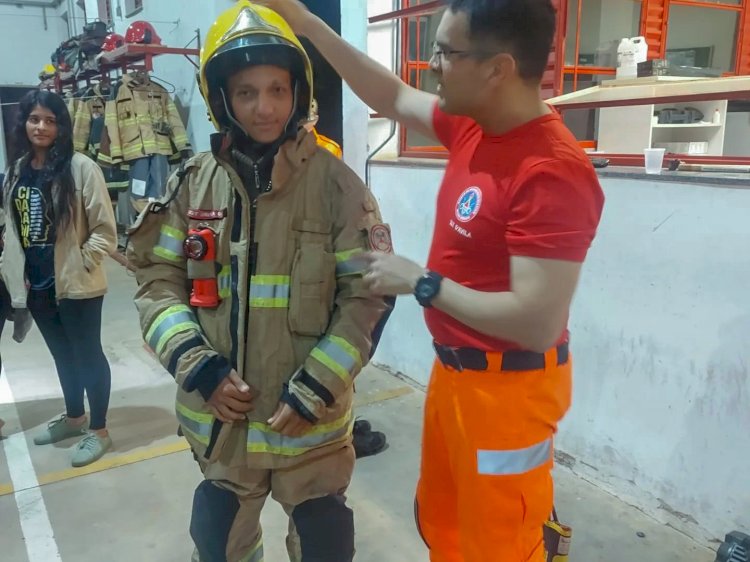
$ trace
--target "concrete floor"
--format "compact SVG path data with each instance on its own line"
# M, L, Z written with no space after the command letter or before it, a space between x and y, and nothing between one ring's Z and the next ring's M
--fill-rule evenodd
M193 489L201 477L183 441L175 435L176 424L172 411L174 383L143 347L131 298L136 283L119 265L109 261L110 294L105 300L103 343L113 369L113 389L109 422L115 450L87 469L70 469L69 460L74 441L46 447L33 446L33 433L64 410L52 360L35 328L22 346L11 341L7 330L2 344L5 373L0 383L0 417L6 420L0 451L0 559L4 562L102 562L187 562L193 550L187 531ZM358 413L389 436L389 448L380 455L358 461L349 500L356 513L358 562L425 562L429 559L413 525L412 498L417 477L423 391L374 368L369 368L358 380ZM662 525L561 468L556 472L558 509L563 520L574 528L571 562L713 562L715 555L676 531ZM264 514L266 562L286 561L283 539L286 523L283 511L270 500Z

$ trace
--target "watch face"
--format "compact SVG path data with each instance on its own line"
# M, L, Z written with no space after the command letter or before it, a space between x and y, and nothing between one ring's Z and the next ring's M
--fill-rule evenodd
M431 297L435 294L435 280L431 278L427 277L421 279L417 284L415 293L418 298L423 299L427 299Z
M426 280L419 284L416 288L416 295L421 298L425 298L429 297L433 293L433 289Z
M427 272L429 273L420 279L415 287L414 295L420 304L425 307L431 307L431 302L439 293L442 277L437 274L432 272Z

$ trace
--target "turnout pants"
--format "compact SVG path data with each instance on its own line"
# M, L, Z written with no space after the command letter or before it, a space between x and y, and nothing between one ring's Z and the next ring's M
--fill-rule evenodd
M351 562L354 555L354 532L352 511L346 506L345 492L350 482L355 460L353 447L347 443L339 450L288 469L255 469L246 467L230 468L217 464L201 465L206 480L196 488L190 532L196 546L192 562L260 562L264 561L262 531L260 521L261 511L269 493L281 505L289 516L287 546L290 562Z
M545 353L545 368L525 371L502 370L502 353L487 354L489 366L485 371L459 370L436 361L428 389L425 410L421 474L416 496L415 513L420 532L429 549L431 562L544 562L543 527L553 508L553 485L551 474L553 463L553 438L557 424L569 407L571 396L571 362L568 356L558 358L557 349Z

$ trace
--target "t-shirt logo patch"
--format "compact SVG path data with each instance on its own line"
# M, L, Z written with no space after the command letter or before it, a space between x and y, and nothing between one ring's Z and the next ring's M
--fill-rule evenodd
M456 209L456 218L461 222L468 222L475 218L480 209L482 201L482 193L480 188L474 186L466 189L459 197Z

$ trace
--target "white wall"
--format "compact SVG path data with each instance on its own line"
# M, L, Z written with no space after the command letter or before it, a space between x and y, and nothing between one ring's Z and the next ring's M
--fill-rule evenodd
M364 180L367 155L367 150L369 111L367 107L352 91L347 84L343 83L342 97L344 159L347 165L353 169ZM367 24L368 4L367 0L344 0L346 9L341 11L341 36L352 46L362 51L366 51L368 38Z
M368 55L385 67L394 72L398 72L398 65L394 63L394 40L397 35L397 27L401 24L397 21L388 21L368 25L367 31L367 50ZM371 153L390 137L392 122L386 119L368 119L368 153ZM394 0L368 0L367 5L367 18L393 11L394 7ZM395 135L378 153L378 157L386 157L395 158L398 153L398 128ZM368 108L368 112L376 112Z
M572 347L575 358L575 405L561 427L558 445L575 471L654 516L702 540L718 538L734 528L749 531L750 495L750 385L748 380L750 319L747 292L750 267L746 258L750 229L746 214L750 206L750 190L603 179L607 202L599 233L591 251L571 315ZM384 166L376 163L371 170L372 188L393 231L396 251L425 264L434 220L434 200L443 170ZM374 359L426 385L433 355L421 311L412 298L400 298Z
M573 312L572 331L577 373L574 406L561 430L559 447L579 461L574 468L625 498L630 498L660 519L699 537L716 538L733 529L750 529L750 434L749 346L750 316L747 295L749 269L745 248L750 232L745 212L750 206L750 190L621 180L604 180L607 204L600 232L587 264Z
M376 161L372 165L370 175L370 186L377 199L385 221L391 225L394 248L397 253L424 264L428 255L434 224L434 201L444 170L442 166L430 169L422 167L388 166ZM421 307L411 298L399 298L380 343L373 361L386 365L391 369L405 374L422 385L427 385L433 360L431 339L424 323Z
M39 83L38 75L44 66L51 62L50 56L60 43L68 37L66 24L60 17L57 10L47 9L47 27L45 31L43 9L36 7L20 7L13 5L0 5L0 85L20 85L33 86Z

